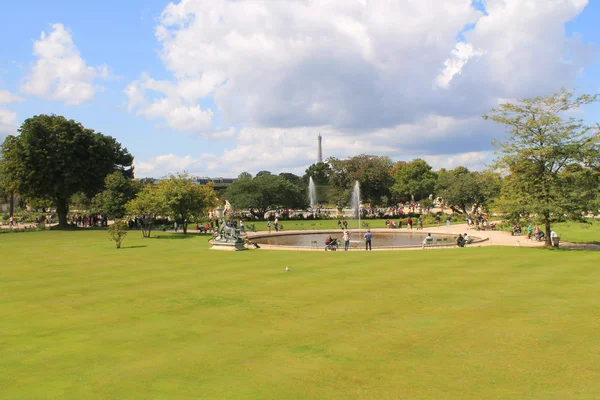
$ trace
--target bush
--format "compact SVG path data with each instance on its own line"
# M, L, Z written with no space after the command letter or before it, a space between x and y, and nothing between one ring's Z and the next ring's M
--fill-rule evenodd
M122 220L117 220L108 228L109 240L115 241L117 250L121 247L121 244L126 236L128 232L127 231L128 226L126 222Z
M10 215L8 214L4 214L3 216L3 220L6 221L8 221L10 217Z

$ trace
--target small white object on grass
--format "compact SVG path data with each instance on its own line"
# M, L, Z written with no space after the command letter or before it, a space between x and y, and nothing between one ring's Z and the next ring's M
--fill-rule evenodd
M286 271L290 272L289 271L289 267L287 266L286 266Z

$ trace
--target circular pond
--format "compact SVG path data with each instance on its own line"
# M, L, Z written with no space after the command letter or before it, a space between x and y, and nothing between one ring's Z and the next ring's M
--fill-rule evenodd
M326 238L330 236L339 240L340 246L343 247L342 233L339 231L331 232L282 234L258 236L252 238L253 241L259 244L268 245L298 247L315 247L315 241L317 247L324 247ZM427 235L425 232L397 231L386 232L374 231L372 241L373 248L388 248L403 247L420 246ZM442 245L455 243L453 235L432 234L434 239L432 244ZM352 246L364 246L364 237L365 231L359 232L352 232L350 236Z

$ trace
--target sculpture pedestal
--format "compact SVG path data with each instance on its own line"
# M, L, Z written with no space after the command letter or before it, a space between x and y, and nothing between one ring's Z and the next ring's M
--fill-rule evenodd
M247 249L244 245L244 241L228 241L230 242L224 241L220 241L214 240L213 239L212 244L211 250L232 251L236 251L247 250Z

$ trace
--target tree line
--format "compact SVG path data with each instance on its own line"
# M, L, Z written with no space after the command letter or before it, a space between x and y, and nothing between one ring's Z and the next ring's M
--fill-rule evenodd
M308 167L303 176L287 173L274 174L262 170L254 176L246 171L220 195L221 201L227 198L235 209L246 210L258 219L273 209L308 209L308 178L314 179L319 203L342 208L349 204L354 182L359 181L362 202L375 207L390 207L398 203L417 202L425 209L429 209L434 199L441 198L446 206L459 213L467 213L475 209L494 210L514 219L533 214L543 222L549 244L551 220L566 218L577 219L589 212L596 213L600 207L600 125L588 125L571 111L599 100L599 95L577 95L564 89L552 95L503 104L482 117L506 126L506 137L495 144L497 150L494 162L486 171L470 171L464 167L435 170L423 159L393 162L389 157L363 154L345 159L332 158ZM187 174L171 175L156 185L143 180L134 180L133 156L113 138L85 127L78 122L54 115L39 115L25 120L17 135L10 135L4 140L0 153L0 196L9 201L11 216L16 197L31 205L51 204L56 208L60 226L67 226L67 211L74 208L90 210L114 218L121 218L126 215L167 216L180 223L185 231L188 223L216 205L217 195L211 186L196 186Z

